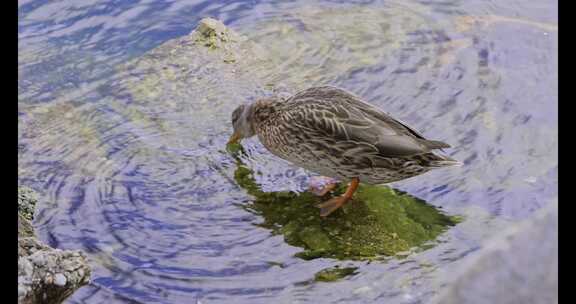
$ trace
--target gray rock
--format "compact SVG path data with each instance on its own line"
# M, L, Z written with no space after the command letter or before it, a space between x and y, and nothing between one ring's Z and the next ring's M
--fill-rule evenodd
M29 221L33 216L37 200L36 195L31 189L18 187L18 194L18 302L23 304L42 303L61 303L78 288L89 283L91 271L83 252L78 251L54 249L42 243L36 239L32 225Z
M34 212L37 201L37 196L35 192L31 189L27 187L18 187L18 212L26 219L31 221L34 217Z
M510 304L531 304L558 303L558 210L557 203L553 203L542 210L531 220L515 225L494 239L487 243L478 255L471 259L461 273L455 275L446 291L437 298L434 303L450 304L455 303L462 304L487 303Z
M19 211L18 216L18 237L30 237L34 235L34 233L33 228L29 220L27 220Z
M200 22L195 31L197 33L202 37L205 42L207 46L212 46L216 47L220 46L224 43L232 40L230 36L232 32L228 30L226 26L220 21L215 19L209 18L203 18ZM198 41L202 39L197 39Z

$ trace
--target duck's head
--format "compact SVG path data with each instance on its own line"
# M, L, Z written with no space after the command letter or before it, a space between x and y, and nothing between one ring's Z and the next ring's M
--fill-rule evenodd
M245 138L253 137L255 133L252 121L253 115L253 104L242 104L235 109L232 114L231 118L234 131L227 144L233 144L238 142Z

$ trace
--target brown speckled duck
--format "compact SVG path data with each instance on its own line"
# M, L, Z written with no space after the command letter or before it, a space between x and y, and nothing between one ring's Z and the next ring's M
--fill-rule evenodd
M451 147L444 142L426 139L419 133L402 122L394 118L350 93L336 87L325 86L306 89L285 100L278 98L265 98L248 105L241 105L231 114L234 132L228 143L235 143L242 139L257 135L262 144L273 154L298 166L325 176L347 181L351 181L344 195L333 198L319 205L321 209L321 216L326 216L338 209L351 199L360 182L371 184L383 184L409 178L426 172L430 169L460 164L459 162L446 156L435 154L432 150Z

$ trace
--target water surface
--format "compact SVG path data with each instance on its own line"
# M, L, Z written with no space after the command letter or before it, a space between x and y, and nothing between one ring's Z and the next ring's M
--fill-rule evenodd
M468 257L475 254L484 240L498 233L506 225L525 219L542 207L557 200L557 3L526 1L297 1L287 2L241 1L31 1L19 1L19 182L40 191L43 204L35 221L39 237L57 248L85 250L94 269L92 283L71 296L68 303L334 303L425 303L443 286L440 275L457 268ZM343 87L417 128L426 136L452 144L447 153L465 163L464 167L439 170L392 185L424 200L447 213L463 215L465 220L442 235L434 247L405 257L378 263L324 259L306 261L293 256L300 251L258 224L264 219L240 206L251 202L251 197L233 181L235 162L223 149L230 132L229 114L237 104L274 92L292 93L309 86L327 84ZM145 74L127 74L126 64L171 39L188 34L202 17L213 16L260 46L263 62L242 72L255 77L227 78L209 66L200 66L169 86ZM265 191L304 190L310 174L270 155L255 139L244 142L249 155L245 162L257 173L256 178ZM316 272L334 266L357 268L354 274L336 282L313 282Z

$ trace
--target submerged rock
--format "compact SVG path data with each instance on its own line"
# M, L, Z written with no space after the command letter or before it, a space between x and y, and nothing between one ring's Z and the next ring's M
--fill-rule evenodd
M216 48L224 46L228 42L233 40L231 36L234 35L221 21L215 19L209 18L203 18L200 22L195 31L197 33L196 38L196 42L203 42L205 46Z
M91 270L83 253L78 251L54 249L42 243L36 239L33 228L29 220L33 219L34 210L37 200L35 193L30 188L18 187L18 302L23 304L40 303L61 303L78 288L89 283Z
M282 234L287 244L305 249L296 256L305 259L324 257L346 260L363 260L398 255L417 247L432 243L439 235L458 222L458 218L445 215L434 207L419 199L385 186L360 185L353 200L327 218L320 217L319 210L315 205L324 200L310 193L278 192L262 192L254 180L251 171L240 163L235 173L235 179L238 184L254 197L254 201L244 208L260 215L265 219L260 226L270 229L277 234ZM334 191L334 195L341 195L345 190L346 185L341 185Z
M451 304L497 303L502 304L510 304L521 303L525 304L558 303L558 206L554 202L529 221L514 225L486 244L479 254L472 258L459 274L450 274L451 279L447 290L436 299L434 303Z
M350 267L340 268L339 266L335 266L335 267L324 269L315 274L315 281L322 282L332 282L337 281L345 277L356 274L357 267Z

